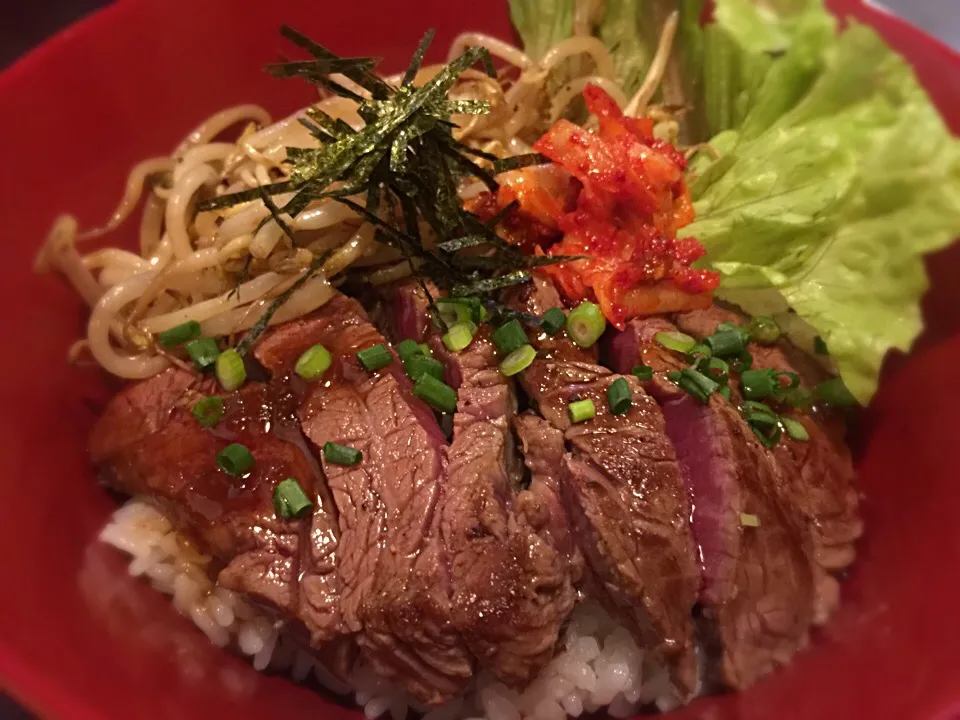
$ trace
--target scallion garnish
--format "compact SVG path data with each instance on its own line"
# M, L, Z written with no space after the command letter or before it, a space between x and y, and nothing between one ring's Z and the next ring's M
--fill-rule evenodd
M356 355L358 361L364 369L370 372L374 372L392 364L393 357L388 348L382 344L378 344L371 347L358 351Z
M781 334L781 330L779 326L773 318L766 316L756 316L750 322L747 327L751 339L762 345L772 345L778 340Z
M222 398L218 396L209 396L199 399L193 406L191 412L199 424L205 427L212 427L216 425L222 417L224 413L224 404Z
M536 356L536 351L530 344L524 345L510 353L500 364L500 370L503 375L508 376L512 376L517 374L530 366Z
M692 337L684 333L673 331L663 331L655 334L654 338L658 344L670 350L686 354L691 352L697 345L696 340Z
M610 410L613 415L621 415L627 413L630 409L632 405L632 392L628 383L622 376L613 381L608 388L608 403Z
M674 371L667 373L667 378L676 384L686 392L704 404L708 403L709 395L717 390L721 386L699 371L689 368L685 368L680 371Z
M688 352L688 358L696 369L701 369L712 357L712 351L708 345L700 343L702 344L697 344Z
M729 386L723 384L716 392L725 399L729 401L731 398L731 391Z
M752 527L760 527L760 522L758 516L753 514L743 513L739 513L739 518L741 526Z
M592 347L602 335L606 327L606 320L598 305L588 301L584 301L576 308L571 311L567 319L567 332L575 344L582 348Z
M334 464L346 466L353 466L358 464L362 459L362 452L354 448L332 442L326 442L323 447L323 454L326 461Z
M246 379L246 371L243 359L235 349L230 348L219 355L216 360L216 375L219 382L224 389L228 391L233 391L242 386Z
M774 394L778 386L777 376L775 371L771 369L753 369L742 372L740 379L742 389L744 397L751 401L768 397Z
M200 370L205 370L215 364L220 352L219 348L215 340L211 338L201 338L189 342L184 346L188 354Z
M429 374L423 374L415 383L413 391L415 395L423 400L433 408L442 412L450 413L455 411L457 402L457 392L451 387Z
M597 411L591 398L572 402L568 406L568 414L571 422L575 424L594 418Z
M701 366L704 373L714 381L722 385L726 385L729 375L729 366L727 362L719 358L713 357L706 360L705 367Z
M158 334L158 341L161 346L168 349L174 348L201 337L201 328L200 323L194 320L191 320Z
M641 381L650 381L653 377L653 371L652 367L642 364L634 366L631 373Z
M848 407L856 405L857 401L848 390L841 378L832 378L821 383L816 387L815 392L817 398L829 405L844 407Z
M567 317L563 310L559 308L553 308L546 311L542 316L540 326L543 331L548 335L554 335L562 329L566 325Z
M808 407L813 403L813 393L808 389L801 387L797 387L785 393L781 400L792 407L800 409Z
M425 346L418 343L415 340L407 338L396 345L395 349L400 359L404 362L414 355L429 355L429 353L424 351Z
M769 405L760 402L752 401L747 401L742 404L741 409L744 412L752 411L761 412L769 414L775 414Z
M274 490L273 501L276 514L285 519L290 519L299 517L312 508L313 504L295 478L287 478L279 483Z
M741 373L751 368L753 360L752 354L745 350L738 355L729 359L729 366L734 372Z
M493 331L491 337L494 343L502 355L508 355L519 348L529 343L526 333L518 320L512 319Z
M768 448L773 447L779 440L782 434L782 429L779 418L773 412L766 412L759 410L752 410L744 413L744 419L763 445Z
M254 458L250 451L243 445L238 443L234 443L229 445L219 452L216 457L217 463L221 470L231 476L238 477L246 473L254 465Z
M423 375L429 375L442 382L445 377L445 366L440 362L433 358L422 355L413 355L406 360L403 364L405 372L409 378L415 382L419 380Z
M301 377L307 380L314 380L322 376L332 364L332 357L329 351L321 344L316 344L307 350L300 356L295 365L294 371Z
M454 323L443 336L442 340L446 348L452 352L460 352L468 347L473 340L476 329L476 325L470 320Z
M709 336L705 339L705 343L709 346L714 356L726 358L738 356L745 351L749 336L746 332L739 329L731 329L717 332Z
M804 425L797 420L787 417L781 417L781 422L785 431L790 438L796 441L804 442L809 440L809 433Z
M468 304L457 299L445 298L440 298L435 301L437 312L444 327L449 328L458 323L469 321L474 322L479 322L473 320L473 315L471 308Z

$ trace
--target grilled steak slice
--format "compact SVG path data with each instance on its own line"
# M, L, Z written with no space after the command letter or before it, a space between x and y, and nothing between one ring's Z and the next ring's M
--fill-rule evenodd
M439 535L440 501L445 474L446 442L430 409L411 393L411 384L397 361L373 374L358 366L355 352L385 342L357 302L339 295L307 319L288 324L263 342L257 355L268 368L281 361L290 362L311 345L321 342L337 360L322 382L313 383L299 413L305 434L319 450L328 441L349 445L363 451L363 462L352 468L323 462L342 518L341 570L349 589L344 614L351 627L362 628L357 640L377 672L405 686L417 699L426 704L437 704L459 693L472 674L472 659L452 625L448 560Z
M173 368L149 380L129 386L112 400L94 429L90 444L91 454L106 481L125 493L149 498L169 516L176 526L224 564L217 580L225 587L245 594L287 616L303 621L316 648L342 634L338 600L340 583L336 570L336 515L316 464L299 437L286 380L250 384L224 397L225 414L215 428L203 429L189 411L200 396L218 392L213 382ZM290 476L295 478L314 502L313 518L287 520L277 517L273 505L273 487ZM256 461L249 473L234 479L217 468L216 454L233 441L241 443L252 452Z
M843 419L824 412L814 414L797 411L784 412L805 426L809 441L795 441L785 435L772 451L776 461L785 471L779 475L784 481L777 486L785 505L798 513L814 553L817 583L815 622L823 623L835 608L839 598L838 582L828 574L842 569L851 564L855 556L854 542L862 533L862 522L857 511L858 499L855 487L855 475L849 453L843 441ZM795 353L784 340L772 346L749 345L755 366L798 373L804 386L811 387L826 377L826 372L809 360L797 362ZM716 307L710 309L681 314L676 319L678 327L685 332L701 337L712 334L721 322L742 323L743 317L731 310ZM736 393L735 379L731 384Z
M563 433L529 410L516 417L513 423L516 434L522 446L524 462L530 474L530 482L528 488L520 493L517 500L517 511L531 527L541 533L546 533L557 550L566 561L573 585L579 585L584 573L584 560L563 504L561 474L565 471L564 456L566 452Z
M426 319L426 297L418 286L407 283L392 293L395 334L427 328L414 338L428 341L435 356L445 362L447 381L458 389L458 403L444 489L441 530L450 565L454 625L482 666L505 683L518 686L529 682L551 658L564 620L573 608L575 594L565 556L557 551L550 535L531 525L526 515L517 511L516 492L522 470L509 423L516 414L516 398L512 382L499 371L497 353L486 326L482 326L469 346L459 353L448 352L436 330Z
M675 447L693 500L692 528L701 553L703 585L700 597L708 640L718 645L720 682L732 688L746 687L787 659L805 642L813 611L813 579L810 558L798 523L777 492L783 470L760 444L733 405L714 393L705 406L660 375L645 385L662 406L667 432ZM653 338L660 330L676 330L668 321L658 318L630 320L626 330L613 340L613 366L626 369L642 362L660 373L682 367L686 362L661 348ZM748 525L752 515L760 522L756 528Z
M691 509L673 449L664 432L663 418L655 402L645 394L634 377L627 378L633 394L633 405L626 414L617 416L608 411L607 388L620 377L595 363L593 353L579 349L563 336L534 338L539 357L520 376L521 385L546 420L563 433L568 448L560 476L563 500L586 558L607 606L623 620L639 640L669 671L681 698L687 699L697 691L698 682L691 614L699 584L699 574L688 520ZM541 278L512 294L510 301L515 309L538 314L558 304L554 289ZM573 400L591 398L597 410L595 419L575 425L569 420L567 406Z
M470 648L488 670L507 684L520 685L529 682L553 655L562 625L574 605L575 593L564 557L556 550L549 534L539 535L523 515L516 512L515 495L521 471L510 426L516 406L512 385L498 370L496 350L484 328L467 350L450 358L462 380L459 391L442 524L444 542L450 554L455 624Z

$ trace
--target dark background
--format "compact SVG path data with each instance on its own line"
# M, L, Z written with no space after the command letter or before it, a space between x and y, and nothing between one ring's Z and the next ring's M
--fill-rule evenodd
M109 4L109 0L0 0L3 4L3 17L0 21L0 68L5 67L51 34L99 8ZM960 49L960 4L955 0L884 0L884 5L893 9L919 26L936 35L956 49ZM13 702L0 693L0 720L32 720L32 716L22 710ZM864 0L870 4L881 5L874 0Z

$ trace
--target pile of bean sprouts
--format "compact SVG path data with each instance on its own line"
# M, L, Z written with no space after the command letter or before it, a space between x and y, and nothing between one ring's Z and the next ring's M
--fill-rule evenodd
M285 217L293 238L287 236L260 199L219 211L196 212L197 200L249 189L286 179L286 147L316 147L316 141L298 121L302 111L275 123L265 109L252 104L223 109L192 131L169 155L144 160L131 171L119 206L104 227L81 232L74 217L64 214L55 221L37 261L37 270L59 272L91 308L86 337L77 341L68 354L72 360L90 356L104 369L126 379L148 378L181 361L157 344L155 335L193 319L200 323L204 336L235 336L253 326L273 300L305 274L318 255L333 251L322 265L277 311L270 323L282 323L310 313L329 299L348 268L363 268L369 282L390 282L410 273L410 268L394 251L375 242L373 227L344 205L328 199L314 202L295 218ZM651 115L668 136L675 134L675 122L648 105L663 76L676 27L675 13L666 23L644 84L629 98L615 82L613 61L603 43L589 34L592 1L578 3L574 36L560 42L537 61L503 40L476 33L460 34L449 50L452 59L469 46L480 45L505 64L496 80L476 71L467 71L452 92L452 97L486 99L492 104L490 114L458 118L457 139L501 157L531 152L530 143L565 112L589 82L602 88L630 115ZM84 252L83 246L116 230L142 206L139 215L139 246L134 250L106 246ZM363 126L352 102L339 97L320 98L316 106L356 127ZM442 66L423 67L416 80L423 83ZM484 186L467 182L460 191L466 198ZM236 140L223 140L229 129L242 128ZM281 207L291 195L277 195L274 200ZM345 77L336 81L362 92Z

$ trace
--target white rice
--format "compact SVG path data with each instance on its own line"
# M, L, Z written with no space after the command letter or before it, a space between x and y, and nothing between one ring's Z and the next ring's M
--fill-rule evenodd
M282 628L239 595L214 584L207 570L211 559L203 555L177 533L162 514L146 502L132 500L116 511L99 538L131 556L129 573L148 580L158 590L171 596L178 611L192 619L213 643L249 657L255 669L287 673L296 682L306 682L311 676L337 694L352 693L367 718L402 720L419 712L415 703L363 664L355 670L348 689L282 633ZM482 673L464 696L425 714L423 720L561 720L606 708L612 717L630 717L644 705L657 704L663 711L669 708L670 685L666 673L644 666L644 654L624 627L613 621L600 606L586 601L571 616L558 654L523 692L518 692Z

